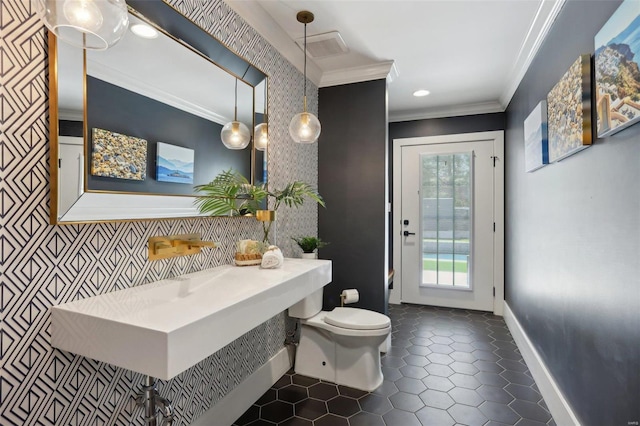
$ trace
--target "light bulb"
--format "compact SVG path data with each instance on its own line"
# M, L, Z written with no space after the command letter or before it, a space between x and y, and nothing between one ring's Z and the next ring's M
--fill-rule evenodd
M93 0L66 0L63 5L63 12L65 17L71 25L83 32L97 32L102 26L103 22L103 18L102 14Z
M260 151L265 151L268 145L268 127L267 123L261 123L256 126L254 130L254 144L256 149Z
M251 135L249 130L245 124L237 121L233 121L228 123L222 128L221 137L223 144L229 149L239 150L246 148L249 144Z
M126 32L129 24L127 6L125 0L31 0L35 11L42 21L56 36L60 40L80 48L95 50L105 50L118 42Z

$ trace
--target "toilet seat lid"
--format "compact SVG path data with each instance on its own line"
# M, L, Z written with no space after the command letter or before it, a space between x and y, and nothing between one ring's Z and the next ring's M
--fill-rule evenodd
M339 307L328 313L324 318L324 321L328 324L347 329L362 330L369 330L387 328L390 324L390 319L385 315L376 312L363 309Z

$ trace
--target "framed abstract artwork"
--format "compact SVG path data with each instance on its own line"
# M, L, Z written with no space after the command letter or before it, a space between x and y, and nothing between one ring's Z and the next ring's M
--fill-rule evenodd
M625 0L602 28L596 35L594 40L595 48L595 68L597 119L597 133L598 137L608 136L632 125L640 120L640 2L636 0Z
M144 139L126 135L98 128L92 129L91 175L118 179L135 180L141 181L145 179L146 175L147 153L147 141Z
M524 121L525 164L525 171L530 172L534 171L549 163L548 141L547 120L547 105L546 101L541 101L534 109Z
M193 184L194 172L194 150L161 142L157 142L156 179L160 182L164 182L188 184Z
M559 81L551 90L547 96L549 163L559 161L591 145L592 141L591 120L591 63L589 54L584 54L579 57L570 67Z

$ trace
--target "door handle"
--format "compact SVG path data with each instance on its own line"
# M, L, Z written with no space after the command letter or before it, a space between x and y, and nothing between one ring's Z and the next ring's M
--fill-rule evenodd
M415 233L411 232L405 230L403 233L403 234L405 237L411 235L415 235Z

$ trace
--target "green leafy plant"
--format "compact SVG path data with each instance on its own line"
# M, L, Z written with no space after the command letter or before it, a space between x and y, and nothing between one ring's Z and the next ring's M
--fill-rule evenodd
M205 213L215 216L221 216L225 215L236 216L251 214L255 214L260 207L261 203L268 195L265 184L253 185L242 175L238 172L231 169L222 172L218 175L209 183L195 186L194 188L196 192L202 194L196 196L195 203L201 213Z
M265 183L253 185L239 172L230 169L222 172L209 183L195 186L195 191L200 195L196 195L195 203L201 213L207 213L211 215L255 215L257 211L263 208L264 201L273 201L272 208L275 212L283 204L289 207L298 207L302 205L307 197L324 207L324 201L315 188L303 181L295 181L287 185L282 189L269 190ZM273 222L262 222L264 234L263 242L267 242L272 223Z
M300 237L292 237L292 240L296 242L301 249L302 249L304 253L313 253L317 249L324 247L330 243L324 242L320 238L312 236L302 236Z

